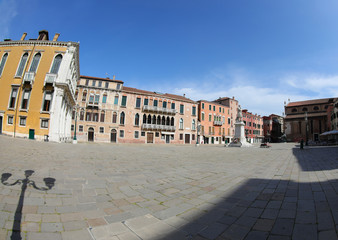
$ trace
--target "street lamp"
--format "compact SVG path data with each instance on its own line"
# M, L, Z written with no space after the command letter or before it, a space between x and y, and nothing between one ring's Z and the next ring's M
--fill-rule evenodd
M77 118L78 112L77 114L78 106L77 104L75 107L75 122L74 131L73 144L76 144L77 142L76 129L77 131Z
M308 146L308 117L307 112L305 112L305 116L306 128L306 138L305 145Z

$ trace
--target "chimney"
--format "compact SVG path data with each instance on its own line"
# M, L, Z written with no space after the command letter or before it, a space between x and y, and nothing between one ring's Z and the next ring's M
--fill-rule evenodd
M40 31L39 32L39 36L37 40L47 40L48 42L49 38L48 31L46 30L42 30Z
M183 97L187 96L185 95L187 94L183 94Z
M25 40L25 38L27 35L26 31L25 34L24 32L20 40L21 41Z
M115 75L113 75L113 80L115 80Z
M57 41L60 35L59 33L56 33L53 39L53 41Z

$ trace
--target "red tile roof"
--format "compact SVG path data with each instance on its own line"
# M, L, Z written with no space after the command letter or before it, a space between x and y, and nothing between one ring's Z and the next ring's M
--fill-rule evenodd
M326 104L334 102L335 98L326 98L324 99L318 99L302 101L294 102L290 102L285 106L287 107L291 107L307 105L324 104Z
M123 81L119 80L112 79L108 78L104 78L94 77L81 75L80 78L89 79L97 80L108 81L121 83L125 83Z
M192 103L196 103L196 102L190 99L183 96L171 94L165 93L164 94L157 92L153 92L139 89L123 86L123 87L122 91L132 93L136 93L148 95L159 97L171 98L171 99L188 102Z

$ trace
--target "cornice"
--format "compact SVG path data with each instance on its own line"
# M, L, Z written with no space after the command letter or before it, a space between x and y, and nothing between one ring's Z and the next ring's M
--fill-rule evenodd
M20 40L18 41L4 41L0 42L0 46L25 46L29 45L42 46L73 46L78 47L79 45L79 43L73 42L66 42L52 41L34 40L26 40L20 41Z

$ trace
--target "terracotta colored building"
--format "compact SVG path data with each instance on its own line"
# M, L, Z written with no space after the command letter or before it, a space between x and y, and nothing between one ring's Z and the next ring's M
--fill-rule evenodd
M229 107L230 126L230 133L227 135L231 136L231 141L235 134L235 125L234 125L236 120L237 114L238 104L239 106L238 100L235 99L235 97L230 98L228 97L223 97L225 98L220 98L216 100L212 101L219 104L220 104L224 106Z
M78 85L77 110L77 114L73 113L73 130L76 130L76 134L78 141L86 141L120 143L154 143L195 144L197 137L197 103L183 96L147 91L123 86L123 82L119 80L103 78L90 77L82 76Z
M300 141L301 139L306 140L315 141L319 141L319 135L322 133L331 129L331 110L337 98L327 98L323 99L319 99L303 101L295 102L290 102L285 105L285 133L288 141Z
M267 142L278 142L283 141L282 137L284 134L284 118L281 116L273 114L271 114L271 115L263 117L263 130L264 140Z
M201 125L201 132L200 130L201 141L199 142L206 144L224 144L229 143L232 137L231 132L230 125L231 127L230 108L215 102L211 102L204 100L199 100L198 103L198 114L199 112L198 118Z
M263 119L260 115L254 114L253 114L246 109L243 109L242 111L243 117L243 121L245 124L245 128L244 126L245 131L245 135L247 139L247 141L251 143L255 143L262 142L263 138L264 140L263 129Z
M331 130L338 130L338 97L335 102L331 111Z

